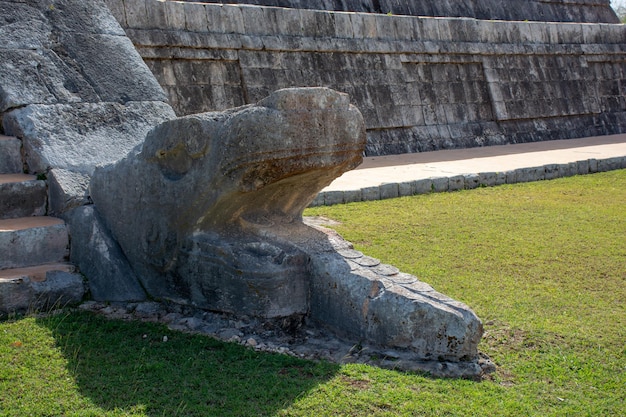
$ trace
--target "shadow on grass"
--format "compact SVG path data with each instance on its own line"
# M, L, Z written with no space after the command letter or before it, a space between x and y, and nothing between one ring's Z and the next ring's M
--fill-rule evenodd
M319 385L331 379L338 369L337 365L326 363L316 363L276 354L259 353L235 344L223 343L207 337L174 332L159 324L116 321L108 320L90 313L72 313L72 314L40 319L39 324L50 329L58 345L68 362L68 369L74 376L81 394L105 411L142 412L150 416L225 416L270 415L286 407Z

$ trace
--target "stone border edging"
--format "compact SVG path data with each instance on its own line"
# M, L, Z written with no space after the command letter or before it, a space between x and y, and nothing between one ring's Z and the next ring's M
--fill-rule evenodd
M480 352L474 360L457 362L433 360L415 360L408 351L396 349L386 349L360 341L340 338L325 329L306 326L300 327L291 331L285 330L280 321L263 320L245 316L239 318L223 313L210 312L187 306L149 301L141 302L117 302L107 303L92 301L86 301L77 307L78 310L88 311L112 319L127 321L156 322L167 326L168 330L191 334L199 334L229 343L235 343L258 352L277 353L302 359L316 361L323 360L338 364L357 363L388 369L406 372L428 373L437 378L462 378L480 380L487 374L495 372L496 368L494 364L487 356ZM168 342L167 336L163 337L157 333L145 336L161 339L163 343ZM66 309L59 311L73 311Z
M626 156L601 159L589 159L563 164L550 164L534 167L526 167L504 172L486 172L456 175L448 177L433 177L398 183L385 183L380 185L353 190L325 191L319 193L308 207L325 206L363 201L372 201L423 194L434 192L444 192L495 186L505 184L511 184L553 179L622 169L626 169Z

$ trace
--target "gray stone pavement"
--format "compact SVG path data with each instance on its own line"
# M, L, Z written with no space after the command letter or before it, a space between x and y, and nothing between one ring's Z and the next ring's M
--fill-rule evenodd
M433 192L439 192L550 179L626 168L626 134L615 135L476 148L450 150L376 157L366 157L359 167L339 177L321 192L311 205L326 205L391 198Z

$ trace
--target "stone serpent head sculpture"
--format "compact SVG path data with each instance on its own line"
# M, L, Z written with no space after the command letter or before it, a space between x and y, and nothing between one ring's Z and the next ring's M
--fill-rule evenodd
M306 256L293 248L258 237L266 231L293 228L302 222L302 212L321 189L342 173L355 167L361 162L365 141L365 134L362 116L345 95L326 88L282 89L256 104L221 112L199 114L166 121L149 133L141 149L114 165L98 169L91 182L91 195L149 294L155 297L191 302L200 307L272 317L307 312Z
M156 299L166 299L216 311L267 318L308 317L343 333L382 345L410 350L420 359L468 360L475 357L482 330L481 322L468 307L438 293L414 277L362 254L333 232L303 224L302 213L319 191L344 172L354 168L361 162L365 143L365 130L362 116L345 95L326 88L297 88L277 91L258 103L222 112L198 114L164 122L149 133L143 145L115 164L97 169L91 181L91 195L96 208L115 237L147 292Z

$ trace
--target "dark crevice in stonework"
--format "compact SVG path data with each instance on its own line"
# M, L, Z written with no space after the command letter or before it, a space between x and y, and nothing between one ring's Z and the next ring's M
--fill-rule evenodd
M373 8L374 13L383 13L382 8L381 10L380 0L372 0Z
M241 90L244 102L244 104L251 104L251 102L248 91L248 88L244 74L244 69L243 69L241 64L241 60L237 60L237 62L241 84Z

